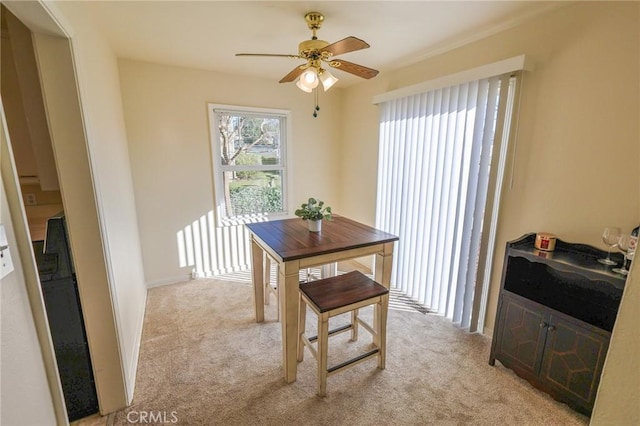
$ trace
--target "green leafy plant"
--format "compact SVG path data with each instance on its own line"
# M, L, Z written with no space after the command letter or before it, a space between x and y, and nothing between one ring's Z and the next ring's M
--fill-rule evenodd
M239 154L235 160L235 165L257 165L261 164L261 157L258 155L244 152ZM257 178L258 172L256 171L251 171L237 171L235 176L239 179L248 180Z
M308 202L301 205L301 207L294 212L295 215L305 220L310 220L315 221L323 219L331 220L332 214L331 207L329 206L324 207L324 202L320 200L313 198L309 198Z
M246 186L232 187L229 191L231 208L230 213L231 216L258 213L275 213L283 211L281 187L267 187L253 186L244 185Z

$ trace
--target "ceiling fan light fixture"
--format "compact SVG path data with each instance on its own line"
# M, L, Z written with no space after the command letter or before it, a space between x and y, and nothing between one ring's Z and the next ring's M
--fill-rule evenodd
M303 91L307 93L311 93L313 89L305 84L302 78L299 78L296 83L296 86Z
M314 90L320 82L318 79L318 75L317 71L313 68L307 68L300 76L300 80L304 86Z
M338 78L337 78L331 74L328 70L320 69L319 77L323 85L324 90L326 91L330 89L338 80Z

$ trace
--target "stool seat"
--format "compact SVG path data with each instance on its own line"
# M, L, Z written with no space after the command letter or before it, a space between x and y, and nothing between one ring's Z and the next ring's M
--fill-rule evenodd
M305 345L317 360L318 380L318 395L323 397L326 393L326 385L327 377L346 368L375 357L378 361L378 369L385 369L386 343L386 327L389 293L388 289L358 271L354 271L346 274L319 280L312 283L301 283L299 287L300 300L299 325L298 361L303 361ZM328 354L328 338L351 329L351 341L357 341L359 325L373 335L373 349L365 353L331 367L327 366ZM307 306L316 313L318 321L318 335L309 338L306 334L306 310ZM350 324L332 330L328 329L329 318L348 312L352 313ZM370 305L375 305L373 327L357 316L359 309Z
M355 271L309 283L300 283L300 289L315 306L317 310L321 313L337 309L372 298L387 294L389 290L358 271Z

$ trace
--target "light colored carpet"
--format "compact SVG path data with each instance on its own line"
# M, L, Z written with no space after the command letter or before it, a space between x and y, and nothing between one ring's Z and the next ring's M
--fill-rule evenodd
M299 364L297 382L290 384L283 382L281 366L280 323L275 321L275 303L266 308L267 322L256 324L252 307L252 289L248 282L213 279L201 279L149 289L134 401L130 408L105 417L96 417L77 423L126 425L139 420L140 413L164 414L164 422L188 425L548 425L586 425L589 419L535 389L498 363L493 367L488 365L490 340L482 335L470 334L458 329L439 316L421 313L396 302L389 313L388 324L387 369L378 371L374 360L363 363L329 378L326 398L316 397L316 370L314 358L307 352L303 363ZM370 335L361 329L359 342L348 343L348 332L330 340L330 364L370 343ZM309 311L307 322L311 329L316 317ZM371 315L365 309L363 316Z

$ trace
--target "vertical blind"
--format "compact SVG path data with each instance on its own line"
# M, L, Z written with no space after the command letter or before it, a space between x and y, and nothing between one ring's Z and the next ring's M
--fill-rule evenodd
M376 226L400 237L392 271L392 282L394 286L431 310L443 315L462 327L469 328L478 263L498 108L501 101L500 88L507 85L504 77L497 76L388 101L381 103Z

